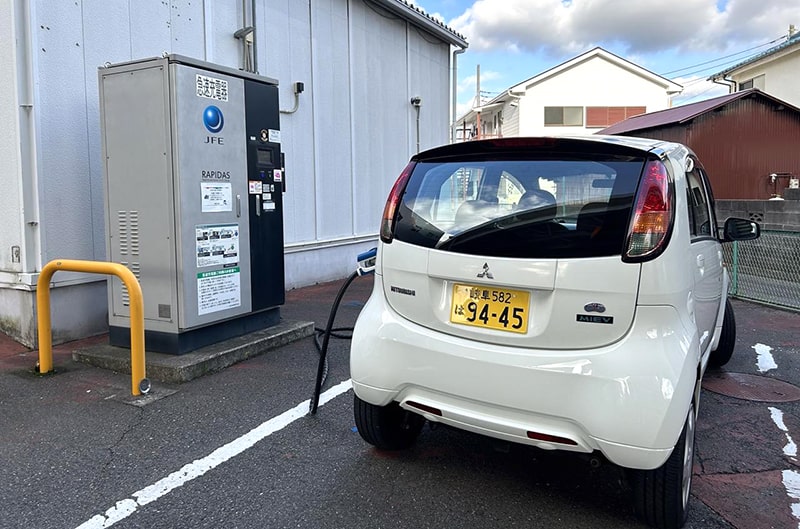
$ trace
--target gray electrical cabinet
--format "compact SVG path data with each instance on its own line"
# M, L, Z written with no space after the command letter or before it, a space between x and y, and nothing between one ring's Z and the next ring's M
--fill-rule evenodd
M219 341L279 323L281 306L284 302L283 217L284 166L281 149L277 81L177 55L168 56L101 67L98 71L103 155L105 166L106 245L108 260L126 265L138 279L143 291L146 350L182 354ZM108 281L110 343L129 347L130 322L129 295L120 281Z

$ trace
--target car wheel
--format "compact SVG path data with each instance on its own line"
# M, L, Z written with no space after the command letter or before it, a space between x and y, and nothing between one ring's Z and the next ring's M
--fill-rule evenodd
M686 521L691 487L694 454L695 422L694 405L689 410L680 438L667 461L659 468L652 470L632 470L630 476L636 514L642 521L652 526L663 529L673 529L682 527Z
M709 360L709 366L714 367L720 367L728 363L733 354L736 337L736 325L734 312L730 300L726 300L723 322L720 338L716 349L710 353Z
M376 406L361 400L358 396L354 396L354 418L358 432L364 440L378 448L388 450L400 450L410 447L415 442L426 420L420 415L407 411L400 407L398 403L393 402L385 406Z

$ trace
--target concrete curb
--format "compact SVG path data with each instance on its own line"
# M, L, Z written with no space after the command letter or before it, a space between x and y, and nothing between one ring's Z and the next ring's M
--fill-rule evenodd
M149 379L172 383L182 383L221 369L289 343L312 335L314 331L314 322L282 320L277 325L252 333L211 345L183 355L171 355L153 352L145 352L146 375ZM101 344L84 349L75 350L72 354L72 360L119 372L130 373L131 367L130 349L117 347L106 344Z

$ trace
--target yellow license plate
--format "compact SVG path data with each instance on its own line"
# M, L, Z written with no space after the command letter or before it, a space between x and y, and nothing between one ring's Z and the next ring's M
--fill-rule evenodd
M462 284L454 284L450 320L453 323L526 334L529 320L529 292L502 288Z

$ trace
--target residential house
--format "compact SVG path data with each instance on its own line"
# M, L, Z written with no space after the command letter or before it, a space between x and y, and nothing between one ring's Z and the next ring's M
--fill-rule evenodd
M800 32L796 31L795 26L790 26L789 33L785 41L767 50L733 66L711 76L709 80L722 84L727 84L732 92L753 88L757 88L799 108L800 105Z
M496 137L577 134L592 134L598 130L635 115L670 108L672 96L682 91L682 86L601 48L597 47L507 89L493 99L470 110L456 122L456 138L462 140Z
M792 178L800 174L800 109L767 93L752 88L707 100L633 117L602 130L599 134L615 134L653 138L683 143L693 150L704 165L717 199L768 199L774 196L780 196Z

